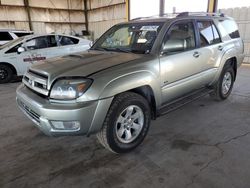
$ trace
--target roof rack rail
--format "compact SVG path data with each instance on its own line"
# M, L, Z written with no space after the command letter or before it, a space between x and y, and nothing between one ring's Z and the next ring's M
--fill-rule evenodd
M153 15L153 16L139 17L138 17L131 19L132 21L144 19L153 18L162 18L158 15Z
M155 15L143 17L138 17L131 19L132 21L144 19L153 18L161 18L168 17L172 18L177 16L177 14L175 13L166 13L161 16L159 15Z
M135 21L133 20L138 20L146 18L149 18L147 17L138 17L131 19L131 20Z
M217 13L201 12L182 12L178 13L164 13L164 14L160 16L161 15L157 15L142 17L138 17L130 20L132 20L132 21L144 19L153 18L165 18L163 17L170 18L179 17L196 16L213 16L222 17L226 16L222 13Z
M212 12L214 13L206 12L183 12L179 13L176 17L192 16L213 16L224 17L224 14L222 13L216 13Z
M183 12L179 13L176 17L180 17L189 16L189 12Z

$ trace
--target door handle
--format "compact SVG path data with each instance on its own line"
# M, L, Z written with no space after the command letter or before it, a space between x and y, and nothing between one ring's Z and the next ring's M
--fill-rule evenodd
M223 46L219 45L221 46L218 46L218 50L222 51L223 50Z
M193 57L197 58L201 55L200 54L199 52L194 52Z

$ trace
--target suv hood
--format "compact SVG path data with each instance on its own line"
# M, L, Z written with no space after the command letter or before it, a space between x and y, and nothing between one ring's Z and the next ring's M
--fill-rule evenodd
M41 62L34 65L29 69L47 76L49 80L50 85L53 81L59 77L74 76L81 76L85 77L101 70L137 59L142 57L144 55L128 53L113 52L109 52L89 50L89 51L73 54L52 59Z

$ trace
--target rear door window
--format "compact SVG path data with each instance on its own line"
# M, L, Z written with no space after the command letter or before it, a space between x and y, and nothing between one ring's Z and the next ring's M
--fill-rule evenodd
M210 21L199 21L197 22L200 38L200 46L202 47L218 43L220 42L220 37L216 28L214 24Z
M1 32L0 30L0 41L6 41L13 40L12 36L8 33L10 32Z
M55 36L53 35L45 37L47 38L48 45L49 49L51 47L56 47L57 46L57 42Z
M215 23L210 23L212 24L212 28L214 36L214 41L212 42L216 43L220 43L221 41L220 36L216 27L214 24Z
M72 45L80 43L79 42L79 40L71 37L63 36L59 35L58 38L58 44L62 46L68 45Z

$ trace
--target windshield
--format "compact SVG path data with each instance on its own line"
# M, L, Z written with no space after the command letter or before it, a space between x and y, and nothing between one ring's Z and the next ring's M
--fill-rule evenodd
M18 38L9 42L5 43L4 45L0 46L0 50L5 49L3 48L11 47L13 45L18 43L24 39L24 37L19 37L21 38Z
M154 44L156 38L163 24L164 23L133 23L131 24L127 24L115 26L113 27L101 36L101 37L94 45L91 49L94 50L112 51L125 52L130 52L137 53L146 54L150 52Z

